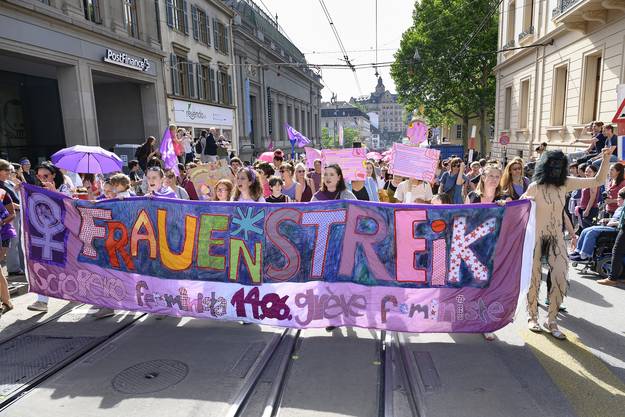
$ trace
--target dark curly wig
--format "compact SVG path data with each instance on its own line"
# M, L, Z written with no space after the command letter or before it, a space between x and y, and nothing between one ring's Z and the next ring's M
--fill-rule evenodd
M543 153L540 159L536 164L533 179L533 181L540 185L541 184L553 185L559 187L565 184L568 173L568 157L560 150L551 150Z

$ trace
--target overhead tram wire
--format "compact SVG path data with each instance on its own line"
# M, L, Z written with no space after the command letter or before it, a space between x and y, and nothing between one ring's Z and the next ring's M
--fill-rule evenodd
M333 33L336 39L340 49L343 55L343 58L348 67L352 69L355 82L360 95L362 95L362 90L358 78L354 64L350 60L346 50L340 36L327 7L324 0L319 0L322 9L329 23Z
M375 0L375 61L377 67L378 59L378 0ZM379 75L378 71L376 66L375 75L376 79Z

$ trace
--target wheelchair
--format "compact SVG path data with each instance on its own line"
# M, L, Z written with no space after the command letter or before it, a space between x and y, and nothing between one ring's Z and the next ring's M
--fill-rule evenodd
M592 257L584 261L578 261L572 262L572 266L576 267L580 264L584 266L580 273L593 273L597 274L602 278L607 277L611 271L611 265L612 249L614 245L618 232L616 229L613 231L607 231L603 232L598 236Z

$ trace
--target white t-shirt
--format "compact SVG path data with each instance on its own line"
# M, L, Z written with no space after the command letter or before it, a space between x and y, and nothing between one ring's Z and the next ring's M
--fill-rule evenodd
M405 180L398 185L395 194L395 198L403 203L413 203L416 199L420 199L424 201L430 201L433 196L432 190L430 184L426 182L421 182L420 184L411 186L410 180Z
M184 151L186 154L191 153L193 152L192 143L191 145L191 140L190 136L187 135L182 138L182 143Z

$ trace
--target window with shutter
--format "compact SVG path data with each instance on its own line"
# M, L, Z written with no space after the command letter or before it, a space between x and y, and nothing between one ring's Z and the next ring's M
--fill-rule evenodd
M166 3L166 13L167 25L172 28L174 27L174 9L173 0L167 0Z
M216 82L215 77L215 70L211 68L209 71L209 99L212 103L217 101L215 85Z
M187 67L187 71L188 87L189 97L193 98L197 98L196 90L195 85L195 64L192 62L187 62L186 67Z
M193 5L191 6L192 24L192 29L193 37L196 41L197 40L199 39L198 20L198 9Z
M172 53L170 56L171 77L172 79L172 91L174 95L180 95L180 89L178 72L177 59L176 55Z
M188 21L188 7L187 0L182 0L183 14L183 30L185 34L189 34Z
M202 44L210 45L209 38L207 23L207 16L204 10L197 9L199 40Z
M209 19L208 15L205 16L206 20L205 29L206 29L207 45L211 46L211 39L210 22L209 24L210 19Z
M234 104L233 99L232 79L232 78L229 74L227 78L228 80L228 100L227 104L232 105Z
M229 52L229 26L224 25L224 50L225 54L228 54Z
M222 104L224 100L223 89L223 82L222 73L218 71L217 76L217 94L218 94L217 98L217 102L221 104Z
M219 47L218 34L218 28L217 21L214 17L213 20L213 40L215 49L217 52Z

